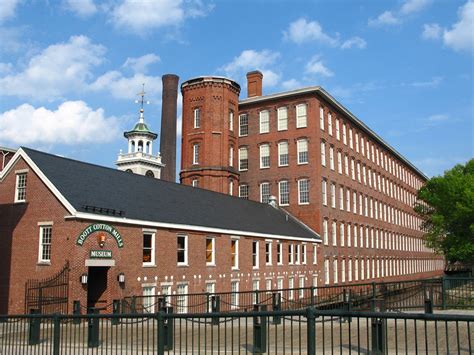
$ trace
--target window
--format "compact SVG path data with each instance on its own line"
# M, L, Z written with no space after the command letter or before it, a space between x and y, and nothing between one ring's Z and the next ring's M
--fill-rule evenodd
M346 273L345 266L345 259L342 259L341 264L341 282L345 282L346 275L344 274Z
M298 180L298 203L301 204L309 204L309 180L307 179L300 179L302 180Z
M16 185L15 198L15 202L25 202L26 200L26 189L27 177L27 173L20 173L16 174Z
M261 135L263 133L268 133L269 131L270 126L269 119L269 111L267 110L263 110L265 111L260 111L259 115L260 131Z
M228 191L229 195L233 196L231 195L233 195L233 191L234 181L235 180L231 179L229 181L228 187L229 185L229 189Z
M260 201L263 203L267 203L269 202L270 192L270 184L267 182L265 182L260 184Z
M325 219L323 221L323 241L325 245L328 245L328 221L329 220Z
M268 144L263 144L259 146L260 150L260 168L269 168L270 166L270 148Z
M350 212L351 208L350 201L350 196L351 194L349 189L346 189L346 211L349 212Z
M336 118L335 121L336 135L336 139L339 140L340 140L340 124L339 119Z
M353 135L352 130L353 129L349 128L349 145L350 149L353 149Z
M355 133L355 140L356 152L359 153L359 137L358 133Z
M317 245L315 244L313 244L313 264L317 264Z
M194 111L194 128L199 128L200 126L200 112L201 112L200 108L195 108Z
M186 284L178 284L177 287L177 295L178 293L177 300L177 313L186 313L187 311L187 303L188 285Z
M206 265L215 265L215 238L209 237L207 237L206 240Z
M340 186L339 191L339 206L340 210L344 210L344 190L342 186Z
M248 134L248 115L246 114L242 114L240 115L239 116L239 136L247 136Z
M272 265L272 242L265 242L265 257L266 265Z
M297 141L297 150L298 160L298 164L304 164L308 163L308 141L305 139L301 139Z
M332 146L330 146L329 154L330 162L330 169L333 170L334 170L334 147Z
M333 246L337 246L336 228L336 220L332 221L331 229L332 239L332 244Z
M345 173L348 177L349 175L349 163L348 156L349 155L345 154L344 159L344 167Z
M229 130L232 131L233 131L233 125L234 117L234 113L231 109L229 112Z
M339 174L342 174L342 155L341 151L338 151L337 154L338 171Z
M326 166L326 158L325 147L325 143L323 140L321 143L321 162L322 166Z
M238 251L239 253L238 244L238 239L231 239L231 261L232 269L238 269L239 265L239 256Z
M231 308L233 309L237 309L239 306L239 281L231 281Z
M143 287L142 291L143 297L143 309L144 313L154 313L155 311L154 306L155 304L154 299L155 291L155 287L150 287L146 286L148 287Z
M199 144L194 144L193 147L193 164L199 164Z
M333 283L336 284L338 283L338 264L337 259L334 259L333 262Z
M193 179L192 182L192 186L194 187L198 187L199 185L199 180L197 179Z
M278 143L278 152L279 162L279 166L287 166L289 162L288 153L288 142L284 141L286 142L282 142Z
M293 265L294 261L294 246L293 244L289 244L288 247L288 263L289 265Z
M345 246L345 227L344 222L341 222L340 225L340 246Z
M39 239L40 237L39 246L39 256L38 260L40 263L43 262L49 263L51 260L51 253L52 231L52 226L50 225L43 225L45 226L40 226L40 234Z
M301 264L306 264L307 262L307 248L306 244L302 244L301 249Z
M233 166L233 160L234 152L234 148L235 147L231 146L229 148L229 166Z
M331 206L332 208L336 208L336 187L334 183L331 183L330 191L331 197Z
M283 263L283 254L282 256L283 251L283 247L282 243L277 243L277 264L280 265Z
M301 300L304 296L304 284L305 278L304 276L300 276L299 279L299 297Z
M347 135L346 124L343 123L342 128L343 144L347 145Z
M154 249L155 247L155 234L153 233L144 233L143 236L143 256L142 261L144 266L149 265L154 265L155 263Z
M296 106L296 127L298 128L302 128L307 126L307 105L305 104L301 104Z
M289 182L285 180L279 182L279 204L282 205L289 205Z
M188 255L187 251L188 247L188 243L187 236L179 235L177 238L177 261L178 265L187 265L188 259Z
M171 306L169 302L169 295L171 295L171 285L166 284L162 284L161 288L162 294L164 301L166 307L167 307Z
M329 274L330 276L329 269L329 259L325 259L324 264L324 281L325 285L328 285L330 280L329 279Z
M278 108L277 113L278 119L277 117L278 123L278 131L288 130L288 111L287 107L280 107L282 108Z
M239 185L239 197L244 199L248 199L249 197L249 186L246 184L243 184Z
M252 265L254 269L258 269L259 265L259 242L257 241L253 241L252 244Z
M323 205L327 206L327 182L324 178L322 181L322 201Z
M355 161L353 157L351 160L351 176L352 180L355 180Z
M288 299L292 300L293 298L294 300L294 277L289 277L288 281L289 288Z
M320 107L320 128L321 130L325 130L324 125L324 111L323 107Z
M329 135L333 136L332 121L332 114L330 113L328 113L328 131Z
M246 147L243 147L239 148L239 171L248 170L248 148Z

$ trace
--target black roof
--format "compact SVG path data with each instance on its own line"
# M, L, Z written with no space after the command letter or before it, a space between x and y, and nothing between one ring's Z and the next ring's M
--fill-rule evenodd
M264 204L206 190L121 171L57 156L26 148L22 148L50 181L77 211L125 218L146 221L206 227L283 236L320 239L316 233L281 209Z

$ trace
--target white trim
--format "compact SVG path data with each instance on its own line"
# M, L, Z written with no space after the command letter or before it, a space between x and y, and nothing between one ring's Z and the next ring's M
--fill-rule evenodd
M13 172L16 174L28 173L29 171L29 169L27 168L24 169L16 170Z
M234 235L258 237L274 239L295 240L321 243L320 239L307 238L301 237L293 237L282 235L258 233L259 232L250 232L210 227L181 224L159 222L122 218L92 214L93 213L77 212L73 215L65 216L65 219L80 219L127 224L130 225L147 225L153 227L174 229L190 231L196 231L210 233L216 233ZM314 234L319 236L315 231Z
M53 221L48 221L44 222L38 222L37 225L40 226L53 226L54 222L53 224Z
M115 265L115 260L110 260L92 259L86 259L85 262L85 266L92 267L99 266L110 267L114 267Z

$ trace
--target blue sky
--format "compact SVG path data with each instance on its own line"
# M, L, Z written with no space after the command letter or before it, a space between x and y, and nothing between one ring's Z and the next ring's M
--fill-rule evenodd
M22 145L90 162L113 167L119 150L127 147L123 131L131 128L138 118L138 108L134 101L144 82L150 104L146 107L145 118L155 132L159 132L161 109L161 75L174 72L183 80L206 74L226 75L242 84L242 98L246 95L245 72L258 69L264 73L264 94L320 84L357 116L429 176L442 174L444 170L473 157L474 85L474 0L310 1L220 1L180 0L144 1L118 0L111 1L75 0L1 0L0 8L0 145L15 148Z

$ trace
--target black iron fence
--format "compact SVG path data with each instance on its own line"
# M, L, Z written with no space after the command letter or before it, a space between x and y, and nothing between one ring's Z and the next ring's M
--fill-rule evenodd
M0 316L0 354L119 354L209 353L288 353L321 354L337 352L341 353L392 354L424 353L429 354L472 354L474 343L474 316L446 314L367 312L357 312L337 310L320 310L313 307L298 310L266 311L266 305L256 305L256 311L185 314L171 313L170 309L152 314L136 314L38 315Z
M424 308L427 302L434 308L444 309L449 308L474 308L474 278L439 278L431 279L394 282L367 283L273 290L265 290L233 292L182 294L126 297L122 300L121 307L117 304L115 309L120 309L124 313L152 313L163 307L172 307L179 313L235 312L252 310L255 304L265 305L272 310L295 310L311 306L321 309L342 309L346 303L350 302L352 310L365 311L373 311L378 308L382 310L395 311L404 311Z

